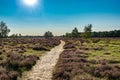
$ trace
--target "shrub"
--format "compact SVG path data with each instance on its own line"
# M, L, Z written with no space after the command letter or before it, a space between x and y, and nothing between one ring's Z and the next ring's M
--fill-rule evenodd
M18 72L14 71L10 71L8 74L10 78L10 80L17 80L17 76L19 75Z
M71 42L68 41L64 46L64 49L72 49L70 48L75 49L76 49L76 45Z
M74 44L68 44L70 45L66 45L65 44L64 49L69 49L74 48L72 49L76 48Z
M53 74L53 79L56 80L61 80L59 78L63 79L62 78L64 71L64 69L62 68L57 68L56 70L58 71L54 71Z
M108 52L103 53L106 55L110 55L112 53Z
M106 65L107 61L104 59L97 61L100 63L98 64L105 65Z
M3 56L0 56L0 60L3 60Z
M91 40L93 43L97 43L101 40L99 39L92 39Z
M120 63L120 61L118 60L109 60L108 62L112 64L115 63Z
M0 80L10 80L10 78L7 73L8 73L5 68L4 68L0 66Z
M0 49L0 55L3 53Z
M10 73L14 73L10 76L14 76L15 79L16 77L17 76L18 76L16 72L18 72L19 75L21 75L23 71L30 70L31 69L33 65L35 65L36 62L39 58L36 56L32 55L26 56L22 54L16 54L18 53L14 54L16 53L10 53L6 56L8 57L4 63L3 63L6 68L8 71L13 71ZM16 73L16 76L15 75Z
M43 46L38 46L40 47L34 47L33 50L42 51L51 51Z
M95 48L93 49L95 50L103 50L103 47L97 47Z
M95 60L90 60L89 62L92 64L96 64L99 63Z

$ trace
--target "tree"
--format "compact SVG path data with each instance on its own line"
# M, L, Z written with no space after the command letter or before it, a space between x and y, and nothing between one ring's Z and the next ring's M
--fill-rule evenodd
M8 37L14 38L17 38L18 36L18 34L13 34Z
M120 37L120 30L114 30L112 31L104 31L100 32L102 31L98 32L92 32L92 37Z
M53 36L52 32L48 31L49 32L45 32L44 37L49 38L49 37L53 37Z
M76 38L80 36L77 28L75 27L72 31L72 37Z
M90 38L92 34L92 24L88 24L88 25L84 27L84 32L83 36L86 38Z
M72 34L70 33L66 33L66 35L65 36L69 38L73 37L72 36Z
M10 29L8 29L6 23L5 24L2 20L0 23L0 37L7 37L9 32L10 32Z

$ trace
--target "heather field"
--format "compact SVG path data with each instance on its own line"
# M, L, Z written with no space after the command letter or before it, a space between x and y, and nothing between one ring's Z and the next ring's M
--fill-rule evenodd
M59 57L59 59L55 67L53 72L53 76L52 80L120 80L120 39L106 38L98 39L100 38L96 38L92 39L65 39L66 44L64 46L64 50Z
M1 38L0 51L0 80L50 80L120 80L120 39L118 38L5 38Z
M2 43L0 43L0 80L16 80L20 77L22 77L22 73L27 71L31 70L32 67L36 64L37 60L39 60L42 55L49 51L54 47L60 44L60 40L58 39L54 39L50 38L52 39L38 38L5 38L0 40L2 40Z
M120 80L120 0L0 0L0 80Z

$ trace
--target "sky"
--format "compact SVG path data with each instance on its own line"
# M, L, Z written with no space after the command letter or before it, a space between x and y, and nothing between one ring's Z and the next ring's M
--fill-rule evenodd
M47 31L52 31L54 35L62 35L66 33L67 32L71 32L74 27L77 27L80 32L83 31L85 25L90 24L94 25L93 26L92 30L95 31L107 31L111 30L120 29L120 0L38 0L37 4L30 6L26 4L21 0L0 0L0 21L4 21L8 27L11 31L10 34L17 34L21 33L23 35L42 35Z

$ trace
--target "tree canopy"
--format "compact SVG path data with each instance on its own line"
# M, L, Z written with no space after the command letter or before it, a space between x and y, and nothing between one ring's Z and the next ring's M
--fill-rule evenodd
M88 25L84 27L84 30L83 37L88 38L90 38L92 33L92 24L88 24Z
M80 36L77 28L75 27L72 31L72 37L76 38Z
M9 30L8 27L5 22L1 21L0 24L0 37L7 37L9 32L10 32L10 28Z
M52 32L48 31L46 33L45 31L44 37L49 38L49 37L53 37L53 36Z
M106 31L96 32L92 32L92 37L120 37L120 30L114 30L112 31Z

